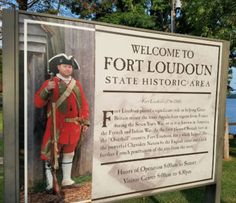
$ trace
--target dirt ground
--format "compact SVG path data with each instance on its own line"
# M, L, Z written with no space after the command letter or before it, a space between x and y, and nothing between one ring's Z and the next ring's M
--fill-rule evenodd
M83 183L82 185L71 188L65 189L62 188L61 190L61 194L62 194L61 198L55 195L46 193L47 192L35 193L29 193L28 196L28 202L33 203L62 203L77 202L81 201L90 202L89 200L91 199L91 182L85 182L87 183ZM24 203L24 194L25 193L21 192L21 200L20 202ZM89 201L84 201L87 200Z

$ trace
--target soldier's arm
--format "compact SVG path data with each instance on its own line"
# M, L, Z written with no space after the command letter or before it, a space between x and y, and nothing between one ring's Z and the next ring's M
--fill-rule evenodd
M81 110L80 108L81 114L81 118L82 116L84 126L88 126L87 127L90 125L89 118L89 106L86 98L82 87L80 83L78 81L77 85L78 84L81 96Z
M48 79L47 81L45 81L36 93L34 97L34 102L36 107L39 108L40 108L46 105L47 104L50 97L52 87L50 90L50 83ZM55 88L55 85L54 86Z

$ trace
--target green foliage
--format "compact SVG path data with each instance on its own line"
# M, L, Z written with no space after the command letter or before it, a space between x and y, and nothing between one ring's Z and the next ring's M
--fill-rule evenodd
M2 84L2 49L0 49L0 84Z
M225 0L207 0L209 1L201 0L182 0L182 6L183 4L182 11L183 15L179 20L178 31L182 33L195 35L199 36L215 38L220 39L227 40L231 41L231 49L233 49L236 45L236 3L235 1Z
M155 23L155 25L154 29L162 31L170 31L169 27L170 23L170 19L171 7L170 1L160 0L152 0L150 3L150 15L154 17L153 18Z
M4 146L3 139L4 138L0 137L0 157L3 157L4 153Z
M16 1L19 8L32 11L48 13L53 14L57 14L61 12L60 8L64 6L80 18L131 26L135 27L146 28L154 30L170 31L170 24L171 2L170 0L96 0L62 0L58 1L54 0L51 1L47 0L36 0L34 1L24 0L22 1ZM182 4L181 12L181 16L176 19L176 31L179 33L189 34L199 36L228 40L231 42L231 50L236 49L236 2L231 0L181 0ZM9 0L5 1L8 2L12 2Z
M165 31L168 30L168 23L169 25L168 16L170 13L170 1L158 0L115 0L111 1L105 0L100 1L92 0L78 1L80 0L71 0L66 2L66 6L70 8L73 13L77 14L81 18L117 24L135 27L151 29L156 30L161 30Z
M101 1L94 0L71 0L62 2L62 4L66 5L73 13L79 15L80 18L88 19L105 22L142 28L146 28L154 30L169 31L170 24L171 2L172 1L160 0L99 0ZM176 19L176 28L178 33L181 33L227 40L231 40L232 50L235 46L236 42L236 33L235 29L236 15L236 5L235 1L227 0L211 0L207 1L203 0L181 0L182 4L181 11L182 15Z
M121 13L123 12L117 12L111 15L107 15L99 19L100 21L109 23L118 24L135 27L151 29L152 28L156 25L155 24L152 19L152 17L151 17L139 12L138 10L134 10L133 12L127 12Z
M4 133L3 132L3 115L2 108L0 105L0 134ZM0 93L0 101L2 101L2 93ZM1 153L0 155L1 157Z
M4 178L3 169L3 165L0 165L0 202L3 202L3 190ZM3 145L3 139L4 138L0 137L0 157L3 157L4 146ZM0 125L2 122L2 116L0 119Z
M177 26L177 32L181 33L188 34L205 37L220 39L230 41L230 48L231 52L236 49L236 2L229 0L207 0L209 1L201 0L182 0L182 16L178 19ZM232 79L232 67L236 67L236 62L235 58L230 58L229 62L228 81L228 85ZM231 88L228 86L228 93L230 93Z
M2 109L0 106L0 157L3 157L4 153L4 148L3 133L2 135L3 131L3 118Z
M3 166L0 165L0 202L3 202L4 197L3 199L4 188L3 186L4 184L4 177L3 170Z

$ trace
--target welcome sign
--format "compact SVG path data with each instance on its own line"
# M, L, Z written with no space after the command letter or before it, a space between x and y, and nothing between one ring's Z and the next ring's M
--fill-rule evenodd
M215 168L217 127L219 86L222 43L213 42L144 32L126 30L117 28L110 30L103 26L96 26L96 54L95 77L95 128L94 133L93 198L102 202L108 199L114 199L125 196L133 196L145 194L150 194L171 189L178 189L184 186L190 186L215 182ZM114 187L109 187L111 182Z
M15 12L4 13L5 26L4 67L9 67L4 70L3 76L6 81L15 81L13 86L5 81L5 90L9 93L4 95L5 125L4 130L5 144L16 143L13 147L6 148L5 157L5 202L17 202L16 197L22 202L43 202L56 196L48 196L37 185L45 186L45 176L44 163L40 158L40 148L47 118L45 109L36 109L34 105L34 94L43 82L49 78L48 71L48 59L60 53L71 55L79 62L80 71L74 71L73 77L80 81L89 105L91 124L88 131L82 136L80 145L75 152L71 174L72 178L79 187L66 189L61 188L63 201L82 202L107 202L134 197L150 196L160 192L178 190L202 186L219 188L221 165L221 137L224 131L224 111L226 88L227 58L228 44L223 41L184 36L91 22L45 15ZM61 171L57 170L57 174L60 186ZM208 195L218 198L219 191ZM6 53L15 53L11 57ZM13 184L15 188L7 187ZM14 171L9 170L14 166ZM14 128L7 123L13 124ZM59 158L59 167L61 162Z

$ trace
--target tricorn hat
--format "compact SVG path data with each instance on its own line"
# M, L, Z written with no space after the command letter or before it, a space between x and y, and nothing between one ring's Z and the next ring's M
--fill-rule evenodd
M63 64L67 64L72 66L74 70L75 69L80 69L80 67L78 63L73 56L67 56L66 54L62 53L57 55L56 55L49 59L48 63L49 67L49 72L58 73L58 71L57 66Z

